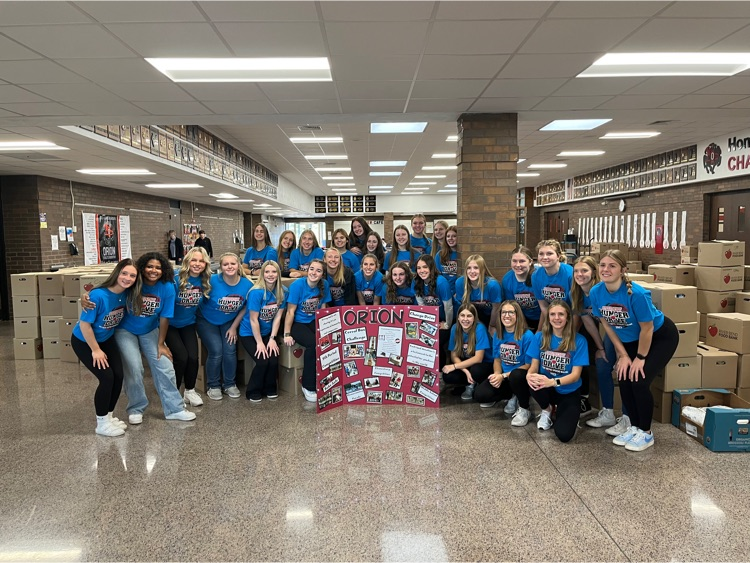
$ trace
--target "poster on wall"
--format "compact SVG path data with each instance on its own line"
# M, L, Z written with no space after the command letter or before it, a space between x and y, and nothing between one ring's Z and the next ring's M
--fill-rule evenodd
M100 215L88 213L82 213L82 224L84 248L84 265L92 265L100 263L117 262L123 258L131 257L130 232L129 216L107 215Z
M183 224L183 234L182 238L185 254L193 247L195 242L199 237L198 232L201 228L200 224L196 224Z
M706 140L697 144L697 156L698 160L697 171L697 180L702 181L744 175L750 173L750 130L743 131Z
M317 411L322 412L345 404L402 405L439 408L439 309L435 307L411 306L381 306L377 308L364 306L348 306L322 309L316 312L317 358Z

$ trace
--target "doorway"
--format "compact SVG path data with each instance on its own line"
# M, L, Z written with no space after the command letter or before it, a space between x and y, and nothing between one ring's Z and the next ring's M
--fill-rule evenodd
M747 214L750 201L750 189L741 191L709 195L709 205L710 211L709 234L710 239L738 240L745 241L746 248L750 248L750 227ZM748 252L745 252L745 263L750 264Z
M551 212L545 213L545 239L556 239L562 244L566 231L567 233L569 218L569 214L567 210L563 211Z

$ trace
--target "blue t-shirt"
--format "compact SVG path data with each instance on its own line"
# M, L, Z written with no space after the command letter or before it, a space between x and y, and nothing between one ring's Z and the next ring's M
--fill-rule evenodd
M214 274L211 278L211 292L208 298L204 299L201 303L199 310L202 317L211 324L217 326L233 321L246 302L246 297L253 284L245 277L241 275L237 284L232 286L225 282L222 274Z
M560 263L558 272L552 276L548 275L544 268L539 268L532 274L532 285L535 296L540 301L545 301L550 304L554 299L562 299L570 305L570 292L573 281L573 268L569 265L564 263Z
M281 303L277 302L276 296L275 292L266 290L262 288L256 288L250 290L247 296L247 304L245 313L240 323L239 332L240 336L253 336L250 314L253 310L258 312L258 320L261 336L265 336L270 334L272 329L274 319L278 311L285 309L288 290L283 288L284 297Z
M174 284L157 281L152 287L143 282L142 289L142 309L140 317L129 313L125 317L119 328L124 329L135 335L145 335L159 326L160 317L170 319L174 316L174 310L176 295Z
M415 270L416 264L419 254L412 249L412 251L398 250L396 256L396 262L404 261L410 265L410 269L413 271ZM390 266L390 258L392 254L393 250L386 253L383 265L384 270L388 270Z
M170 326L181 328L196 323L196 314L199 306L203 299L202 278L189 276L184 290L179 291L179 276L175 275L174 285L176 296L174 315L170 320Z
M431 254L432 245L430 240L426 237L418 238L411 234L410 235L410 242L411 248L415 250L417 254L417 258L423 254Z
M381 294L381 304L388 305L416 305L417 303L413 287L413 284L405 288L397 287L396 290L396 298L394 303L387 300L388 287L386 283L383 283Z
M317 286L310 287L306 278L300 278L290 285L287 303L297 305L294 316L294 322L307 324L315 321L315 312L324 305L331 302L331 294L328 282L324 280L324 288L322 292Z
M349 267L353 272L359 271L361 267L361 262L360 264L361 257L354 253L349 250L347 250L340 256L345 266Z
M571 373L574 366L589 366L588 353L588 346L585 337L578 332L575 337L575 350L564 352L556 351L562 340L553 334L551 338L550 349L543 352L540 348L542 337L542 331L535 334L529 349L529 358L539 360L539 373L551 379L563 377ZM581 387L582 383L580 377L576 382L555 387L557 393L567 394Z
M424 290L424 294L422 298L425 306L435 306L439 307L439 321L446 321L445 308L444 301L452 301L452 296L448 282L442 276L438 276L436 282L436 288L430 288L425 283ZM416 279L412 283L412 288L414 289L416 298Z
M112 336L116 327L121 323L125 316L128 291L117 294L113 292L108 288L96 288L90 292L89 299L96 305L94 309L82 311L79 322L74 326L73 333L79 340L86 341L80 329L80 321L86 322L90 324L97 342L104 342Z
M541 313L538 301L531 286L527 286L524 282L519 282L516 278L515 273L511 270L505 274L502 280L502 294L504 300L515 300L520 306L525 318L532 320L539 320Z
M366 279L363 271L359 270L354 276L356 291L363 293L364 300L366 305L372 305L374 302L374 297L382 294L384 284L383 281L383 274L377 270L369 281Z
M284 277L289 277L290 269L289 270L291 252L286 252L282 251L282 253L278 261L281 271L281 275Z
M492 347L487 329L481 323L477 323L476 328L476 344L475 351L484 350L483 362L487 362L491 363L494 361ZM448 349L453 352L456 342L456 332L460 331L463 336L463 344L462 351L459 357L463 360L469 359L467 348L468 338L468 334L464 332L458 324L454 324L451 329Z
M455 295L456 287L456 281L458 277L458 254L455 250L450 253L449 259L443 264L439 254L435 254L435 259L436 267L449 283L452 295Z
M289 266L290 270L293 269L306 272L308 270L310 262L314 259L318 259L323 260L324 256L324 252L321 248L317 247L312 249L309 255L304 255L299 247L293 250L291 254Z
M265 246L260 252L253 247L248 248L243 259L243 263L247 265L250 270L259 268L265 261L269 260L278 261L278 255L276 250L269 246Z
M628 295L627 285L623 282L615 293L610 293L602 281L591 288L589 295L592 309L592 316L600 318L607 322L614 330L622 343L637 341L640 335L640 322L653 322L655 332L664 324L664 314L654 307L651 298L651 292L636 283L631 283L632 295Z
M470 293L469 300L476 308L482 323L486 325L490 323L493 304L500 304L502 301L502 291L499 283L494 278L486 277L485 282L484 295L482 295L479 288L472 289L469 281ZM458 308L462 302L464 297L466 277L461 275L456 282L456 292L455 297Z
M513 333L503 330L502 338L498 338L499 330L493 337L493 357L501 359L502 373L508 373L520 366L531 362L529 361L528 354L534 335L530 330L526 330L522 336L520 341L516 340Z

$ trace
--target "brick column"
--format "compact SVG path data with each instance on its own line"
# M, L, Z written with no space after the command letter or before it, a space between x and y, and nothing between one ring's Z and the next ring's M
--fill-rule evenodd
M391 212L385 212L384 215L384 233L383 240L388 244L393 244L393 231L396 225L394 223L394 214Z
M462 272L465 259L472 254L482 254L489 269L499 280L509 268L511 252L516 243L516 175L518 154L516 114L462 114L458 120L459 148L457 178L458 182L457 217L461 266Z

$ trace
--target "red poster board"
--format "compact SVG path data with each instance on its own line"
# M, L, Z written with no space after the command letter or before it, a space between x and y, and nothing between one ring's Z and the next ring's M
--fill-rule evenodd
M316 312L316 332L317 338L316 369L317 411L321 412L346 404L391 405L404 405L439 408L439 308L422 306L348 306L322 309Z

